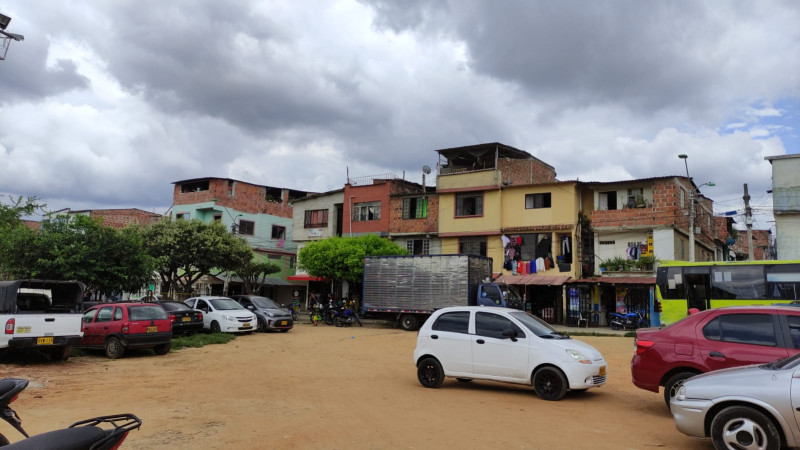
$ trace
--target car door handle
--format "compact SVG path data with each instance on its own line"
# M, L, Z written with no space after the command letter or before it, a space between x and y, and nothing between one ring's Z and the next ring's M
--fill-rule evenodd
M711 351L708 355L712 357L725 358L724 354L720 352L715 351Z
M431 335L431 339L438 339L438 335Z
M484 344L486 342L482 339L478 339L477 338L476 343L480 344Z

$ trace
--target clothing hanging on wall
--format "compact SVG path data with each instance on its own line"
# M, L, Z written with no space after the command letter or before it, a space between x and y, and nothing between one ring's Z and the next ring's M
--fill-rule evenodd
M537 272L543 272L545 269L544 263L544 259L541 257L540 257L536 259L536 266Z
M501 238L503 245L504 250L508 245L510 243L510 239L507 236L503 235L502 234Z
M571 253L571 240L570 236L566 235L565 234L562 238L561 247L562 245L562 254L567 254Z

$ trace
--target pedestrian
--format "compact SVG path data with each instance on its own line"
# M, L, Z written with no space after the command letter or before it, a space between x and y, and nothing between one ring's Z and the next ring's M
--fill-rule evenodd
M312 307L312 311L311 318L313 326L317 326L321 318L321 311L322 305L318 300L316 296L314 296L314 303Z
M148 290L147 293L147 295L142 298L141 301L144 302L156 302L156 298L154 295L152 290Z

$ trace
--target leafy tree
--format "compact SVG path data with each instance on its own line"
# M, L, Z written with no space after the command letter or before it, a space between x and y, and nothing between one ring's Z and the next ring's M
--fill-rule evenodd
M281 267L273 263L265 262L249 261L237 268L233 271L243 280L244 284L245 293L250 294L257 292L265 285L266 277L270 274L280 272Z
M32 196L25 198L21 196L15 199L9 195L10 203L0 202L0 228L9 227L19 225L22 217L31 215L43 209L46 205L38 203L39 198Z
M142 230L146 252L156 260L156 268L163 282L168 284L172 292L191 292L193 284L205 275L215 275L242 266L253 258L253 253L246 241L232 234L220 223L207 224L195 219L190 221L183 220L155 222Z
M16 278L35 278L59 280L76 280L85 284L88 289L106 294L138 290L153 278L153 261L143 250L143 238L136 228L118 230L104 226L98 221L87 216L61 216L53 220L44 222L40 233L21 226L7 230L0 245L0 269Z
M345 280L352 284L360 285L363 275L363 265L365 256L405 255L408 251L391 241L373 234L367 234L356 237L334 237L312 242L300 250L298 257L299 266L307 271L310 275L324 278Z

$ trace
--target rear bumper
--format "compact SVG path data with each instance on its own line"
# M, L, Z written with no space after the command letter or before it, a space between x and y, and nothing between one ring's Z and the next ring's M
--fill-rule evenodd
M656 367L652 364L646 364L639 355L634 355L631 361L631 371L632 381L635 386L642 389L658 393L660 385L660 374L656 372Z
M172 336L172 332L171 332L153 333L147 334L125 335L122 337L124 346L130 348L135 348L150 347L171 342Z
M8 343L9 347L17 349L39 347L37 348L42 348L62 346L76 345L80 344L82 338L79 334L75 336L53 336L53 344L38 344L38 337L19 337L11 338Z
M172 331L173 335L177 335L187 333L195 332L203 330L203 322L189 323L179 323L177 322L172 324Z

